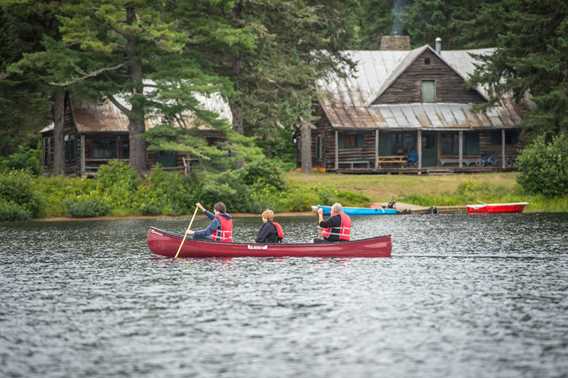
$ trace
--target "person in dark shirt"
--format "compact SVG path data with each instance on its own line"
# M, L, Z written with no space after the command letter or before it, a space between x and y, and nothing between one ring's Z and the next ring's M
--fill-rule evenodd
M351 222L350 218L343 212L343 206L339 203L335 203L331 208L331 214L328 219L324 220L323 215L323 209L319 208L318 211L318 224L322 232L322 239L314 239L314 243L338 242L350 240Z
M281 226L277 223L274 222L274 213L271 209L267 209L261 214L262 218L263 224L258 232L257 236L255 240L256 243L278 243L282 240L283 234L282 236Z

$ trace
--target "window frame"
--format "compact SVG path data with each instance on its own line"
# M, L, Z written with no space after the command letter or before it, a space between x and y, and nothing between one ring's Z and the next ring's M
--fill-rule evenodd
M421 97L422 103L433 103L437 101L437 80L421 80L420 89L421 93ZM433 96L431 101L426 101L424 87L425 89L425 83L432 83L433 85Z

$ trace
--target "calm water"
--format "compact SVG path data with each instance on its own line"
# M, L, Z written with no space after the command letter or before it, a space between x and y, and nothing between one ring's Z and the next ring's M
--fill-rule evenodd
M125 221L0 225L0 377L182 377L203 376L240 377L568 377L568 215L525 215L476 217L457 215L380 217L354 220L355 237L392 233L395 240L392 259L286 259L172 260L152 256L144 243L148 225L183 231L187 221ZM282 220L290 240L305 241L316 235L311 217ZM252 240L259 224L257 219L237 220L235 230L239 240Z

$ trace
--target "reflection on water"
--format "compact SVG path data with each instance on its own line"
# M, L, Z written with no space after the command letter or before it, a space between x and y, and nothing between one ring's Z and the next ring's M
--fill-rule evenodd
M125 221L0 225L0 369L1 377L167 377L212 376L237 377L266 376L366 377L371 376L400 377L561 376L568 371L568 216L531 214L489 217L443 216L410 216L378 217L354 220L355 238L391 233L394 238L392 259L286 259L174 260L151 256L145 244L145 233L149 225L182 232L187 221ZM280 219L291 241L308 241L317 235L312 218ZM239 219L234 223L238 242L253 240L259 225L258 219Z

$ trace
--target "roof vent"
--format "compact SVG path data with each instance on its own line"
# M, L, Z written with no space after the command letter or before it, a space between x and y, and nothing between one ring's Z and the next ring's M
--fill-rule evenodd
M442 50L442 39L439 37L438 36L435 40L435 51L439 54L441 54Z
M411 46L410 45L410 36L392 35L386 35L381 37L380 44L380 50L410 50Z

